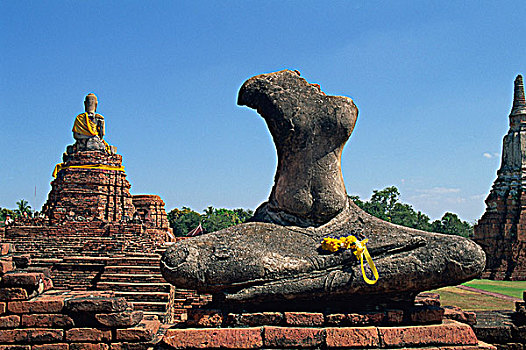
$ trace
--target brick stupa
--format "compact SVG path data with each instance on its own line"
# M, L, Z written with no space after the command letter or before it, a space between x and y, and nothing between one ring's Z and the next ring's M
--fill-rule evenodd
M130 185L122 164L122 156L116 153L116 147L109 145L104 139L104 117L95 111L98 103L95 95L89 94L84 102L86 111L75 118L73 129L74 144L68 146L53 174L55 178L51 183L51 190L38 218L20 218L0 232L1 242L13 244L18 251L31 255L33 268L48 268L56 288L71 290L109 290L120 296L126 296L138 310L163 316L168 299L169 285L162 279L159 269L160 252L164 250L167 243L173 240L173 234L168 222L164 201L157 195L130 195Z
M124 171L94 168L89 166L104 165L118 169L122 169L122 156L98 151L85 151L75 153L70 155L65 153L63 157L63 169L59 171L55 180L51 182L52 189L43 210L52 225L66 221L91 221L95 220L112 222L130 221L133 217L135 210L129 190L131 186L127 179ZM75 168L78 166L86 166L86 168Z
M510 128L503 140L501 167L497 172L497 177L486 200L486 211L474 228L474 240L486 251L486 268L482 278L502 280L526 280L526 103L522 76L518 75L515 81L513 106L509 116Z

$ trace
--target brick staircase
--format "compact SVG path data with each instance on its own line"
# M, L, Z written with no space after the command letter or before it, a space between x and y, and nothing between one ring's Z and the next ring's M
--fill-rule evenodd
M161 317L165 314L168 301L170 285L162 277L159 267L160 256L164 250L162 243L161 230L145 229L139 225L109 225L101 227L101 223L89 222L63 226L15 227L6 230L2 241L14 244L17 250L32 255L32 267L49 269L57 289L85 291L93 290L114 291L119 296L125 296L137 310L142 310L147 314L153 314Z
M141 310L146 314L150 314L163 317L166 312L170 288L170 284L165 281L161 274L159 266L160 254L146 254L134 253L121 257L108 259L107 263L94 287L97 290L109 290L114 291L116 296L120 296L125 297L134 306L136 310Z

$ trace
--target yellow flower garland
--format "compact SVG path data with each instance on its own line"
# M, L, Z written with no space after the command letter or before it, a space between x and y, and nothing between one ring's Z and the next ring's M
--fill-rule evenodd
M368 238L361 241L359 241L355 236L351 235L346 237L334 238L328 237L323 239L321 246L322 249L332 252L336 252L341 249L353 249L353 252L360 261L361 266L361 270L364 281L369 284L374 284L379 280L379 275L374 263L367 249L366 244L368 242ZM364 255L366 259L370 268L373 273L375 279L373 281L366 276L364 266Z

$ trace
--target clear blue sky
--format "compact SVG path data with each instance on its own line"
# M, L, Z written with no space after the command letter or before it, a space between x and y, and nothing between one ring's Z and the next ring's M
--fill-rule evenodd
M373 190L392 185L399 187L404 202L436 219L446 211L458 213L463 220L475 221L484 211L484 202L499 167L502 138L508 129L514 79L517 73L526 73L526 1L126 1L5 1L0 1L0 137L0 206L14 208L17 200L26 198L35 209L40 209L50 189L51 173L65 149L73 140L71 130L74 117L83 110L83 96L92 91L100 98L98 112L106 116L106 140L123 155L132 194L149 193L160 194L169 209L186 205L200 211L207 206L255 208L269 196L276 165L275 151L265 124L255 111L235 105L239 85L253 75L289 68L299 70L308 81L319 83L326 93L351 96L360 110L356 128L343 153L343 172L348 192L368 199Z

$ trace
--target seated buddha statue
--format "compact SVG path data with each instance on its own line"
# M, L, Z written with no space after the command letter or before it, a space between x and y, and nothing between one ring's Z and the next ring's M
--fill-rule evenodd
M76 141L72 148L68 148L68 154L80 151L97 151L106 152L110 154L114 154L114 147L110 146L103 138L105 134L105 126L104 117L100 114L96 113L98 102L96 95L89 93L84 100L85 112L80 114L76 117L72 131L73 131L73 136Z

